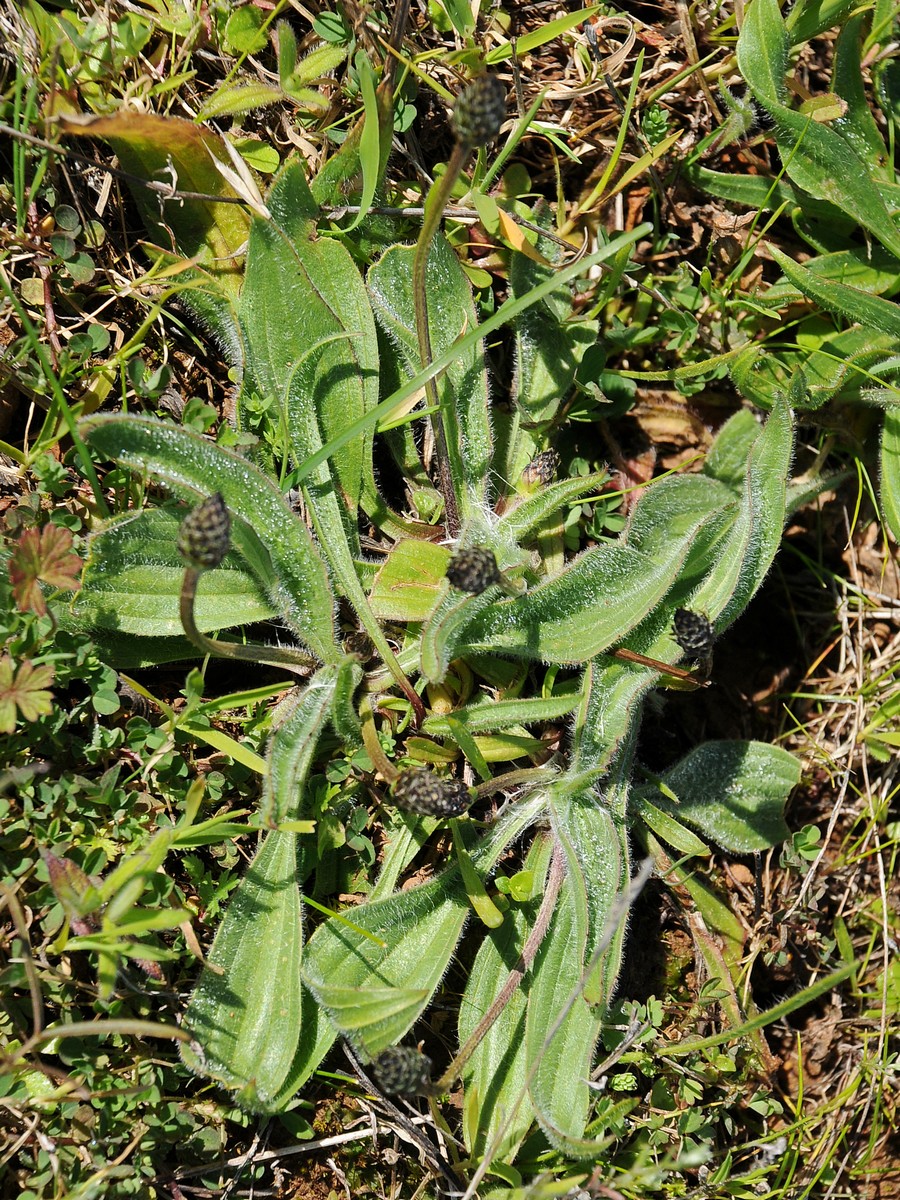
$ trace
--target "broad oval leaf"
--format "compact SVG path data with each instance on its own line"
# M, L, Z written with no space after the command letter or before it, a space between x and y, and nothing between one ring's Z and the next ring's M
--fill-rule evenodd
M769 848L787 839L790 834L783 817L784 802L801 777L800 763L794 756L779 747L752 741L710 741L696 748L662 776L664 782L678 798L677 806L661 794L654 796L655 804L727 850L737 853L748 853Z
M742 491L746 473L748 457L759 434L760 427L752 412L745 408L733 414L722 427L708 453L703 466L703 473L724 483L737 492Z
M327 662L337 663L343 655L335 643L333 600L325 568L305 526L290 509L272 482L245 459L181 428L155 420L133 416L92 417L81 424L87 440L100 454L155 476L183 494L204 497L220 491L235 521L232 530L232 538L276 609L317 656Z
M71 607L77 619L93 629L113 630L143 637L166 637L183 635L179 611L179 599L185 568L175 544L180 521L176 514L162 509L147 509L111 523L92 536L82 586ZM275 610L258 583L245 569L235 553L229 553L218 568L204 572L198 585L194 611L197 626L203 633L268 619ZM187 656L197 653L185 642Z
M190 121L122 108L117 113L98 115L60 114L57 118L68 134L103 138L112 144L122 168L135 179L131 191L146 226L162 247L172 247L173 235L178 251L188 259L197 259L223 294L236 294L243 270L240 258L247 238L248 216L244 206L226 201L238 199L235 192L217 167L217 163L227 166L231 160L220 136ZM180 197L167 204L159 194L149 190L144 181L164 181L207 198Z
M326 350L317 379L317 420L326 441L338 436L349 423L365 415L378 401L378 346L373 316L361 275L345 246L332 239L317 237L314 219L317 211L300 164L293 161L277 178L266 198L271 218L254 217L250 233L246 276L240 299L240 311L248 345L248 364L241 408L254 390L278 403L277 413L286 412L288 387L294 370L314 345L332 341L331 351ZM350 513L354 513L362 490L364 473L371 473L371 428L332 455L333 466ZM290 453L296 466L320 447L306 443L306 427L289 419Z
M383 620L422 622L426 619L439 598L451 554L448 547L414 538L403 538L393 547L379 571L369 596L369 602L373 613Z

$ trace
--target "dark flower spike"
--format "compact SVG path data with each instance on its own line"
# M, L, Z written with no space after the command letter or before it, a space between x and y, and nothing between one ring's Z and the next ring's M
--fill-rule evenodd
M462 781L450 778L442 779L426 768L412 768L401 773L394 783L390 795L391 802L405 811L445 819L461 816L473 803L473 793Z
M230 549L230 517L221 494L216 492L192 510L183 520L179 530L177 545L179 553L193 569L206 570L218 567Z
M372 1072L375 1082L386 1095L428 1095L432 1089L431 1070L432 1064L430 1059L414 1047L396 1045L387 1048L376 1057L372 1064Z
M501 583L501 575L493 552L483 547L468 547L457 551L450 560L446 570L446 576L452 587L460 591L472 594L480 594L492 585Z
M460 144L470 148L484 145L497 135L506 116L506 89L497 76L485 73L473 80L457 97L452 123L454 132Z
M527 486L536 488L541 485L546 486L554 480L560 463L560 457L556 450L548 449L538 454L526 467L522 474L522 482Z
M705 615L682 608L677 608L673 618L673 634L677 643L687 658L696 660L708 657L712 651L715 639L714 627Z

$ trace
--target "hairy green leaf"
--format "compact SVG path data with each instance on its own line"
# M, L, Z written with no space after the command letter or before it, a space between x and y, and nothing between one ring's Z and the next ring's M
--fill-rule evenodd
M302 911L297 879L297 835L275 831L268 835L231 900L185 1014L185 1025L196 1040L182 1050L183 1059L190 1068L239 1091L239 1099L250 1107L267 1108L279 1094L291 1072L298 1045L301 1022L301 989L299 971L302 948Z
M516 344L516 405L527 421L533 423L552 419L572 388L576 371L587 348L595 343L599 326L596 320L572 320L572 295L569 288L561 287L521 314L515 324ZM510 266L510 285L513 295L519 296L553 276L554 267L541 265L520 254L513 254ZM560 248L548 240L538 238L537 249L555 264L561 256Z
M880 495L883 519L895 540L900 542L900 409L893 407L885 410L881 444L880 467Z
M525 1018L530 979L525 976L475 1049L462 1074L467 1098L463 1116L463 1133L470 1152L480 1157L489 1149L493 1157L509 1161L531 1125L534 1114L526 1083ZM522 952L538 907L534 900L526 905L513 907L500 929L489 930L475 958L460 1007L459 1020L460 1045L464 1045L491 1007ZM549 864L553 838L545 834L536 836L522 869L533 875L538 895Z
M624 928L616 904L629 877L627 837L597 793L561 783L550 788L552 826L565 851L567 868L549 933L538 954L529 991L526 1024L526 1046L531 1096L539 1122L553 1143L582 1148L591 1095L588 1083L593 1066L594 1048L619 970ZM596 963L595 953L608 941L608 948Z
M651 557L622 543L600 546L581 554L562 574L518 597L494 603L456 631L443 651L450 659L465 646L478 651L490 650L525 658L560 663L581 663L622 640L660 600L673 584L708 516L671 523L670 535L658 556Z
M327 662L337 662L342 655L334 640L333 599L324 567L307 530L269 479L244 459L195 434L156 420L128 416L93 417L82 423L87 440L102 455L156 476L182 494L202 499L219 490L234 518L232 538L273 605L317 656Z
M278 706L273 717L273 732L267 754L269 769L265 778L260 818L267 824L274 825L299 817L302 811L303 791L322 730L331 717L339 671L339 667L325 667L316 673L302 689L297 689Z
M266 198L272 220L255 217L251 226L246 277L239 306L248 344L248 364L240 410L242 421L246 421L245 405L254 392L277 401L277 413L287 411L287 392L294 370L315 345L323 346L316 382L318 419L325 441L337 437L348 424L364 416L378 400L378 347L373 318L363 281L347 249L336 240L317 237L314 219L317 210L299 163L293 162L279 175ZM371 429L331 456L344 499L352 515L362 491L364 473L371 473ZM291 456L295 465L303 462L316 448L306 444L303 425L299 429L288 414Z
M485 505L490 490L492 441L486 373L482 346L474 345L460 349L448 368L436 381L444 419L451 472L461 517L464 522ZM369 271L368 282L376 317L394 341L407 375L416 375L420 366L412 282L414 247L394 246ZM429 256L427 275L429 326L435 359L477 323L470 288L455 255L443 238L437 237Z
M456 710L451 714L455 720L462 723L472 733L477 733L507 729L515 725L554 721L566 715L578 706L579 700L578 692L567 695L504 700L481 700ZM423 732L437 736L451 736L451 731L445 716L436 715L426 719L423 728Z
M783 806L790 792L800 780L800 763L795 757L778 747L757 742L729 741L709 741L692 751L662 776L666 786L679 798L676 805L661 793L654 796L654 803L676 819L692 826L702 834L724 848L736 853L746 853L769 848L787 839L790 833L783 819Z
M688 606L704 613L715 621L719 633L743 612L768 572L779 545L785 516L786 488L793 446L793 430L790 409L783 399L776 403L749 456L748 467L738 516L719 548L713 570L695 592Z
M304 962L304 979L338 1030L370 1057L399 1040L418 1018L444 974L470 910L457 866L425 885L352 909L353 928L334 917L319 927L308 944ZM543 798L536 794L525 799L472 850L471 857L478 872L489 871L506 845L532 823L541 810Z
M73 614L89 628L112 630L143 637L178 636L183 632L179 614L179 598L185 567L175 545L181 519L168 510L148 509L113 522L92 536L82 588L73 602ZM266 620L273 615L274 609L257 580L247 572L237 555L232 551L216 569L204 572L198 586L194 611L197 627L206 632ZM196 653L185 641L187 657Z
M900 309L896 303L855 287L833 280L824 280L805 266L800 265L775 247L769 247L773 257L788 279L804 294L828 311L833 312L900 339Z
M773 118L775 137L788 174L795 183L815 197L829 201L862 225L892 253L900 258L900 233L889 212L877 182L865 161L840 133L793 110L785 104L789 40L776 0L754 0L748 9L737 47L738 65L753 94Z

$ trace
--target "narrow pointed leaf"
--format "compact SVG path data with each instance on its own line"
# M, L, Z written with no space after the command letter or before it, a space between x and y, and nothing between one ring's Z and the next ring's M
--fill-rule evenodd
M303 791L319 738L331 715L339 673L339 667L325 667L316 673L304 688L295 690L277 709L273 718L274 728L267 754L269 768L265 777L260 819L272 826L301 816Z
M482 346L461 347L444 374L436 380L444 418L451 472L463 521L471 516L487 502L491 468L492 435L490 426L487 378ZM390 248L369 272L368 282L376 317L397 345L401 365L409 375L416 375L420 366L412 285L413 247L397 246ZM437 237L429 257L427 279L429 322L434 358L438 356L477 324L470 288L457 259L443 238Z
M187 1066L238 1091L241 1102L250 1107L266 1109L279 1093L291 1071L297 1049L301 1023L300 965L302 945L301 903L297 880L297 835L275 831L268 835L233 897L209 953L209 967L204 968L185 1015L185 1025L195 1040L181 1051Z
M526 996L523 984L512 996L477 1048L463 1074L466 1100L463 1129L467 1148L480 1157L489 1145L499 1159L509 1161L533 1122L534 1110L528 1093L525 1036ZM474 1031L478 1018L487 1011L527 938L528 926L524 913L516 911L509 914L501 927L488 933L478 951L460 1007L459 1035L461 1044ZM504 1130L503 1139L495 1145L495 1138L502 1126Z
M362 625L382 659L396 677L402 674L390 644L369 606L367 595L359 579L352 553L357 544L356 530L349 527L347 516L338 499L335 481L326 464L322 464L314 473L304 479L303 488L319 540L339 590L353 607ZM307 453L315 453L322 445L318 414L327 406L323 401L317 383L321 379L322 359L317 351L302 359L292 375L288 390L287 405L292 427L307 448Z
M893 170L887 166L887 150L865 94L863 70L861 56L868 14L858 13L850 17L843 26L838 37L835 52L832 89L846 104L846 112L831 125L843 136L872 171L874 177L883 182L894 182Z
M535 533L544 522L564 508L592 492L598 491L609 478L607 472L599 472L585 477L562 480L541 489L534 495L527 498L500 518L499 530L520 542Z
M552 824L566 854L567 870L549 935L541 947L529 990L526 1038L531 1096L539 1122L554 1144L581 1149L591 1100L588 1083L593 1065L593 1055L605 1007L609 1004L620 968L625 922L616 905L629 877L627 835L603 800L591 789L574 789L562 783L550 788ZM607 940L610 945L587 976L586 973L595 952ZM578 987L578 995L569 1008L573 991Z
M579 705L580 696L574 692L566 695L550 696L542 699L482 700L455 710L452 714L454 720L461 723L472 733L480 733L508 729L518 724L542 723L557 720L571 712ZM451 736L451 730L446 717L442 716L427 717L422 731L434 736Z
M798 264L774 246L770 248L773 257L789 280L806 296L828 311L835 313L862 324L867 328L873 328L900 339L900 307L894 302L835 280L823 280L804 265Z
M450 589L443 595L435 606L422 631L420 657L420 670L425 679L431 682L439 682L444 679L452 659L464 651L467 645L465 633L477 615L490 605L498 590L495 585L479 595L466 595Z
M552 419L572 388L576 372L587 348L597 342L598 321L572 319L572 294L568 287L560 287L541 302L525 311L515 323L516 351L516 404L530 424ZM513 295L519 296L552 276L554 267L531 261L521 254L513 254L510 265L510 284ZM555 265L561 257L561 249L547 239L538 239L537 248Z
M655 834L682 855L709 857L711 853L709 847L687 828L673 815L660 808L641 793L634 798L634 811Z
M900 543L900 411L896 408L889 408L885 411L881 445L880 480L880 495L883 518L895 540Z

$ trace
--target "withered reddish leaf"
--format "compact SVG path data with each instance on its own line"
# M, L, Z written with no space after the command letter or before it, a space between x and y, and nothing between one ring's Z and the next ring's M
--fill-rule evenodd
M46 614L46 603L39 585L40 580L57 589L77 590L78 579L83 563L80 557L72 551L73 538L69 530L49 524L40 530L31 528L21 535L9 560L8 568L15 599L20 611L32 611L40 615Z
M53 695L47 688L53 678L53 666L46 664L35 667L29 660L21 663L17 671L8 654L0 658L0 732L10 734L15 730L17 709L23 719L30 722L52 711Z

